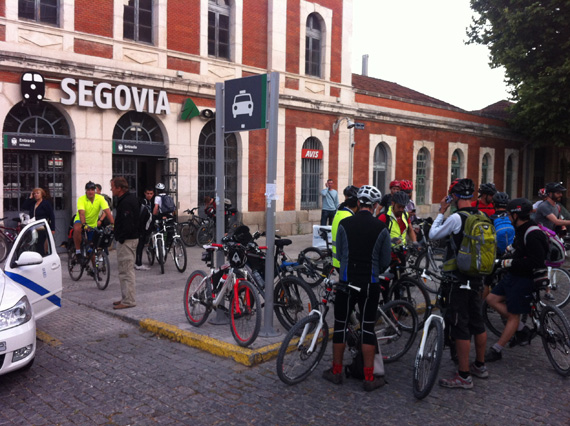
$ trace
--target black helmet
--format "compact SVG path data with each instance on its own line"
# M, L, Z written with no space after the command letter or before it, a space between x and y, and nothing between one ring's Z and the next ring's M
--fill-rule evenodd
M343 193L346 198L356 198L358 193L358 187L357 187L353 185L349 185L344 189Z
M523 216L529 216L533 208L532 203L528 199L524 198L518 198L510 201L507 205L506 210L510 213L517 213Z
M547 194L553 192L565 192L566 188L563 186L561 182L552 182L545 185L545 191Z
M507 194L503 192L498 192L493 195L493 203L495 207L499 207L506 208L510 199L508 195L509 194Z
M90 181L85 184L85 188L86 190L89 189L96 189L96 184L94 182Z
M407 205L410 199L408 195L404 192L403 191L399 191L391 196L391 201L395 203L400 205L405 206Z
M478 191L480 194L484 194L493 195L497 193L497 190L494 184L495 183L485 183L481 184Z
M474 184L472 180L467 178L462 179L456 179L452 184L449 189L449 193L457 195L460 199L467 199L472 198L473 194L475 190Z

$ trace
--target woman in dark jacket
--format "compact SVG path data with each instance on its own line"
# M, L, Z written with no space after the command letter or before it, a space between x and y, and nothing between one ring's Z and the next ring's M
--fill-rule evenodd
M47 199L47 195L44 189L40 188L34 188L29 199L24 202L22 208L29 211L30 218L34 218L37 220L42 219L46 219L52 232L55 233L55 219L54 210L51 202Z

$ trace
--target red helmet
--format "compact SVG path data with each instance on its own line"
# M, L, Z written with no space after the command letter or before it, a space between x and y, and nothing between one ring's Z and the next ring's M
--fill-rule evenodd
M452 181L450 185L448 190L448 194L451 195L454 187L461 179L459 178L457 178L453 181Z
M413 183L409 180L403 180L401 181L400 182L400 187L401 191L407 192L411 192L413 189Z
M400 187L401 182L397 180L394 180L390 182L389 187L390 189L394 187Z
M538 197L541 199L545 199L547 196L545 188L540 188L542 189L539 189L538 193Z

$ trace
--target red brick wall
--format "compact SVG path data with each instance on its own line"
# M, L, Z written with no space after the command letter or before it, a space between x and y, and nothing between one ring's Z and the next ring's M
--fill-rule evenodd
M285 78L285 86L287 89L291 89L298 90L299 88L299 80L294 78L286 77Z
M167 48L171 50L198 55L200 46L200 1L176 0L169 0L167 8Z
M299 25L300 17L300 4L299 0L288 0L287 9L286 42L286 71L295 74L299 74L299 57L300 29Z
M16 72L0 71L0 82L11 83L20 83L22 72Z
M108 37L113 37L113 0L75 0L75 31Z
M113 55L113 47L110 45L94 42L78 39L76 38L74 41L74 52L80 54L105 58L112 59Z
M5 17L5 0L0 0L0 15L1 17Z
M243 53L242 60L242 64L266 69L268 65L268 0L244 0L243 5Z
M187 60L168 56L167 59L167 68L169 69L182 71L195 74L200 74L200 62L196 61Z
M340 97L340 88L336 87L331 87L330 90L330 96L336 97Z
M248 211L252 212L265 210L265 203L266 167L267 150L266 147L266 130L257 130L249 133L249 153L248 164L249 170L248 174L249 184Z
M6 41L5 32L5 25L0 25L0 41Z

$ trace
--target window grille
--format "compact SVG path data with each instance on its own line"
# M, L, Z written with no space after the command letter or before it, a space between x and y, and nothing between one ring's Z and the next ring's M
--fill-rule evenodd
M302 159L302 171L301 194L301 209L317 209L320 207L321 195L320 193L322 176L322 160L318 159ZM302 149L311 149L322 150L322 144L316 137L309 137L304 143Z

